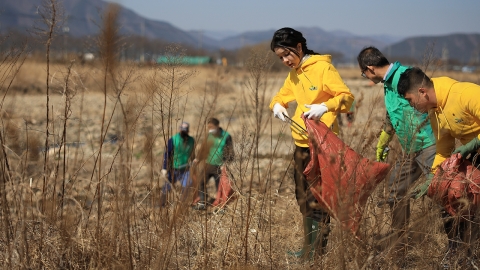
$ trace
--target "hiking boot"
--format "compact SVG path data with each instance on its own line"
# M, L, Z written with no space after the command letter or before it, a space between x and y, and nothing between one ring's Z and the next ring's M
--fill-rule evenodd
M328 235L329 231L328 224L324 224L323 222L319 222L310 218L304 218L304 244L302 249L296 252L288 251L288 254L297 258L312 259L316 255L322 255L326 253L326 247L328 239Z
M192 206L192 209L195 210L205 210L207 209L205 204L203 203L197 203L196 205Z
M328 241L328 237L330 229L328 224L314 220L312 223L312 232L311 245L312 247L310 252L311 252L310 256L311 258L315 255L323 256L326 252L326 248Z
M302 249L298 251L287 251L287 254L296 258L302 258L308 256L309 256L311 248L312 228L313 219L304 217L303 220L303 225L304 229L303 231L304 241Z

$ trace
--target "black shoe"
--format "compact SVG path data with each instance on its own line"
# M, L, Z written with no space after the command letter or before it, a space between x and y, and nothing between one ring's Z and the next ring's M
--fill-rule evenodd
M203 203L197 203L196 205L192 206L192 209L195 210L205 210L207 209L205 204Z

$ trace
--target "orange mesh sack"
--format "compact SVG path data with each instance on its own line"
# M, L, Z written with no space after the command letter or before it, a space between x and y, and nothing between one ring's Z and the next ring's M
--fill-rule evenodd
M467 218L471 218L477 210L480 203L480 171L467 160L463 160L460 154L455 154L445 160L437 170L427 191L427 195L433 200L443 206L448 213L453 216L459 215Z
M363 157L341 141L324 123L304 118L309 136L309 144L311 159L304 172L306 178L310 185L310 189L313 194L322 208L327 210L334 218L341 222L343 228L350 230L354 235L357 232L367 200L375 188L386 176L389 170L389 165L386 163L375 162Z
M222 166L222 169L218 188L215 201L211 204L214 206L220 207L220 208L224 207L227 203L231 202L234 198L234 191L232 188L231 181L228 175L226 168L226 166Z

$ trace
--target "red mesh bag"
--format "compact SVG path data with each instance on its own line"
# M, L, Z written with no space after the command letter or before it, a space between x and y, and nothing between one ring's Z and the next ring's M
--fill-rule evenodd
M227 203L231 202L234 198L234 192L225 166L222 166L222 169L218 188L215 201L211 204L214 206L220 207L224 207Z
M309 147L311 156L311 160L304 172L306 178L309 183L311 191L317 200L321 208L325 209L329 212L331 216L340 221L344 228L350 230L354 235L358 230L359 224L361 220L367 199L371 194L375 188L386 176L389 170L389 165L386 163L375 162L361 156L344 143L323 123L318 121L310 120L304 118L309 135Z
M211 205L222 208L228 203L235 199L234 191L232 188L231 181L229 177L225 166L223 166L222 169L218 188L215 200ZM198 195L198 190L195 190L196 194L193 199L192 206L196 204L200 201L200 197ZM196 173L192 173L193 187L198 185L197 177Z
M433 200L442 205L449 214L453 216L459 215L470 219L475 212L476 212L480 203L480 171L468 161L462 159L460 154L456 154L442 162L441 166L437 170L427 191L427 195Z

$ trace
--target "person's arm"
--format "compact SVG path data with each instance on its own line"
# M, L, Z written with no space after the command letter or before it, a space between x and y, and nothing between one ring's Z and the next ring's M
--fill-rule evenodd
M323 73L323 77L324 91L328 93L332 96L328 101L324 102L329 111L338 111L343 113L347 113L350 109L354 100L354 96L353 95L342 79L340 75L333 65L329 65Z
M170 169L172 165L172 160L174 152L173 142L172 138L170 138L167 143L167 148L165 152L164 153L164 157L163 164L162 168L165 170Z
M393 125L389 116L388 112L386 112L386 114L382 129L387 133L390 135L394 135L395 133L395 128L394 130Z
M463 92L460 100L460 104L464 104L466 113L472 116L476 124L476 125L480 126L480 100L478 97L478 93L480 93L480 86L472 83L469 83L467 88ZM461 146L456 149L453 153L460 153L463 158L467 158L468 155L477 151L480 149L480 131L472 140Z
M234 160L235 156L234 150L232 137L229 135L226 140L225 147L223 154L223 161L227 163L231 162Z
M280 90L276 94L272 99L269 106L270 110L273 110L274 104L279 103L282 107L287 108L288 108L288 103L295 100L295 97L293 91L291 90L290 83L290 74L285 81L284 84Z
M193 137L191 137L191 140L193 140L193 146L190 154L189 161L194 162L196 158L195 153L195 139L194 141Z
M387 157L389 152L385 150L392 139L395 132L388 113L387 111L382 130L378 140L376 148L376 160L381 162L385 161Z
M436 144L436 153L432 166L432 173L434 174L443 161L451 156L451 154L455 147L455 140L449 133L441 135L439 139L438 134L436 127L434 130L434 134L437 139ZM433 126L432 124L432 128L433 130Z

